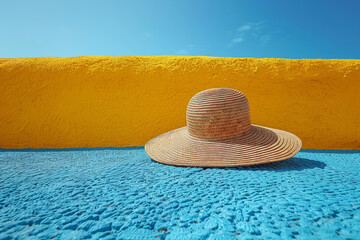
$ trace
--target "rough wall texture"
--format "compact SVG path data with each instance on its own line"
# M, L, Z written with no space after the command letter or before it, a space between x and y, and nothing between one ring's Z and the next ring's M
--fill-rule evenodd
M114 57L92 56L91 57L49 58L0 59L0 148L58 148L81 147L130 146L143 145L150 139L164 132L186 125L185 115L187 103L193 95L202 90L215 87L230 87L242 91L249 100L252 123L289 131L299 136L303 141L303 148L330 149L360 149L360 60L309 60L229 58L172 56L132 57Z

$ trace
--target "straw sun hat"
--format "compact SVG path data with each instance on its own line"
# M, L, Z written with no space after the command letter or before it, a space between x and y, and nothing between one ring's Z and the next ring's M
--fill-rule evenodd
M243 93L237 90L229 88L215 88L202 91L193 96L188 104L186 114L187 126L165 133L150 140L145 146L145 150L152 159L161 163L179 166L206 167L227 167L253 165L283 160L290 158L296 154L301 149L302 143L300 139L295 135L285 131L260 126L251 124L250 118L249 105L247 99Z

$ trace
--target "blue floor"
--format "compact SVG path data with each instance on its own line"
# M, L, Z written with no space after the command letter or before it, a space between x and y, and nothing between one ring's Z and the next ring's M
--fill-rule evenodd
M16 151L0 150L0 239L80 239L84 238L127 239L332 239L360 239L360 151L330 151L303 150L293 158L285 161L252 167L215 169L207 168L185 168L162 165L151 160L145 153L143 148L107 148L103 149L39 150L20 150Z

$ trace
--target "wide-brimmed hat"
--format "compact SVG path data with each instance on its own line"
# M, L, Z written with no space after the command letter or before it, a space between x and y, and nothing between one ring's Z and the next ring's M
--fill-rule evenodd
M145 144L145 150L152 159L161 163L179 166L206 167L227 167L252 165L266 163L288 159L295 155L301 149L302 143L298 137L291 133L284 131L251 124L248 100L243 93L237 90L229 88L215 88L202 91L193 96L189 102L187 108L186 116L187 126L167 132L152 139Z

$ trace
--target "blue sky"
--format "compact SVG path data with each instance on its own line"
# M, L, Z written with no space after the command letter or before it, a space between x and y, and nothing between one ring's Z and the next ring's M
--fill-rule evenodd
M234 57L244 57L311 58L329 58L360 59L360 0L340 0L298 0L243 0L141 0L70 0L0 0L0 57L6 58L23 57L100 55L115 56L144 55L192 55Z

